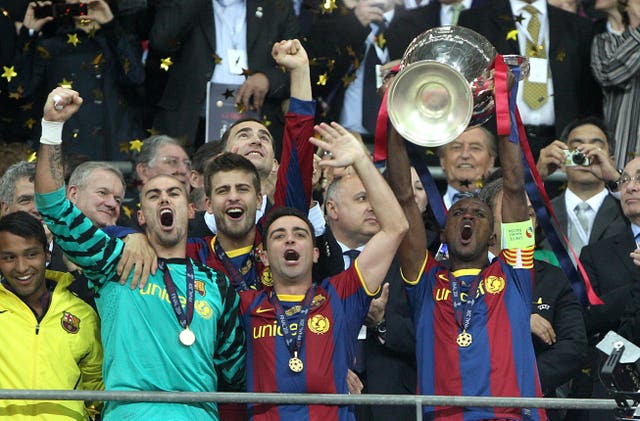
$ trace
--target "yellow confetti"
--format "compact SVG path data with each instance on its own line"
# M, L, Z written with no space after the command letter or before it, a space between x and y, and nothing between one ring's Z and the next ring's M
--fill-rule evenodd
M171 65L173 65L173 63L171 57L165 57L167 58L162 58L161 61L160 68L163 70L168 71Z
M135 151L140 152L141 150L141 148L143 145L145 143L138 139L135 139L129 142L130 147L129 148L130 151Z
M335 0L324 0L321 5L321 8L322 14L331 13L337 8Z
M6 67L8 66L3 66L4 71L1 77L7 79L7 82L11 82L12 78L17 76L18 75L15 71L14 66Z
M32 118L30 118L25 121L24 126L31 130L35 124L36 122L36 120Z
M72 33L74 34L67 34L67 44L70 44L74 46L75 47L81 42L79 41L77 33Z
M512 40L516 41L517 39L518 32L517 29L513 29L507 33L506 38L508 40Z
M64 88L69 89L73 89L73 81L69 81L65 78L63 78L63 81L58 84L58 86Z
M327 73L324 73L320 75L319 74L318 81L315 83L320 86L325 86L327 82L328 77Z
M27 161L28 162L35 162L37 158L37 152L33 152L28 156Z

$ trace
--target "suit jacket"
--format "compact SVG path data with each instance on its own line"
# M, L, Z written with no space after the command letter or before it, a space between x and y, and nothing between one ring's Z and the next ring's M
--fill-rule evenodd
M548 54L554 90L555 130L558 137L566 125L574 119L594 114L601 114L601 93L590 71L590 48L593 35L591 23L586 19L547 4L549 27L549 50ZM472 29L486 37L495 47L499 54L520 54L518 40L507 39L507 34L516 28L509 0L497 0L481 8L471 9L462 12L458 24Z
M609 193L603 202L596 215L591 231L588 244L592 244L605 238L621 234L628 230L628 222L622 211L619 201ZM551 201L553 209L557 217L564 234L567 235L569 220L565 203L565 194L564 192Z
M590 306L587 311L587 334L604 334L608 331L617 329L626 306L631 302L631 287L640 281L640 268L634 265L628 254L637 247L630 228L625 233L604 239L595 243L585 246L582 250L580 258L588 275L594 290L603 301L605 305Z
M226 52L216 51L215 22L211 0L160 0L150 35L150 46L163 57L171 56L174 64L169 68L166 87L158 103L159 111L153 126L161 132L177 137L186 136L188 146L193 143L206 95L206 87L211 78L215 65L215 54L222 58L221 65L225 65ZM269 128L278 143L281 138L284 119L281 109L281 101L289 97L289 79L287 74L277 67L271 56L271 50L274 43L286 39L298 38L299 27L290 2L282 0L246 0L247 51L249 70L254 73L264 73L269 80L270 85L263 111L272 124Z
M338 120L343 106L344 93L353 79L353 75L364 58L366 40L371 30L369 26L364 27L356 17L354 11L342 7L330 14L316 14L306 46L315 63L312 67L312 83L315 97L320 99L320 117L328 121ZM432 27L428 22L428 7L407 10L402 6L396 6L393 18L384 33L390 61L402 58L405 50L414 37ZM320 75L326 75L326 84L317 83Z
M428 27L431 28L441 26L441 22L440 15L442 7L440 1L430 1L426 7L426 13L424 13L425 21ZM487 4L489 0L473 0L470 8L476 8L481 7Z
M545 396L554 396L555 389L568 381L581 370L583 360L587 354L587 338L583 311L566 277L560 268L543 261L534 260L534 281L532 314L538 314L550 322L556 334L557 340L553 345L547 345L537 335L532 335L536 358L543 392Z

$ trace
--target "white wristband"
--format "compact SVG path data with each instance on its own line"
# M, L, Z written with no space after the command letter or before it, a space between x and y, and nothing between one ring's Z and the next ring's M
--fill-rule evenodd
M48 121L42 119L41 123L42 129L42 133L40 141L41 144L50 145L60 145L62 142L62 134L64 122L60 122Z

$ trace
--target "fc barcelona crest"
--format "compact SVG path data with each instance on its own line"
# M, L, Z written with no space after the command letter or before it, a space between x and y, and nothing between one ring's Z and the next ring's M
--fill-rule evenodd
M206 294L205 284L204 282L199 280L195 280L194 288L196 292L198 292L200 296L205 296Z
M63 312L61 319L61 325L63 329L69 333L74 334L78 333L79 329L80 319L76 316L72 314L67 312Z

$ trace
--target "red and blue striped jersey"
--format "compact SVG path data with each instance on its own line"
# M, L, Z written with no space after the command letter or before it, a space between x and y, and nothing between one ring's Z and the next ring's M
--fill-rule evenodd
M409 301L412 309L416 332L419 393L426 395L447 395L521 397L538 397L542 396L530 330L530 304L532 300L532 285L533 249L504 250L495 261L483 269L468 269L452 272L442 266L428 253L423 270L417 280L413 282L405 279ZM471 421L489 419L531 420L536 421L546 420L545 410L526 408L437 407L425 407L425 413L437 419L452 421ZM460 297L463 304L468 298L469 287L478 276L479 282L467 332L471 335L472 342L468 347L459 346L456 340L462 330L455 318L449 277L456 277L461 286Z
M324 393L348 394L346 378L348 368L347 345L355 340L366 315L373 295L366 288L356 266L335 276L318 283L311 304L299 357L305 365L303 371L297 374L289 369L290 355L276 317L274 307L269 298L273 291L271 287L257 292L252 290L241 292L241 313L247 344L247 388L249 392ZM304 420L354 420L350 407L315 405L278 405L256 404L249 407L250 418L255 421ZM296 332L300 306L303 296L279 296L292 331Z

